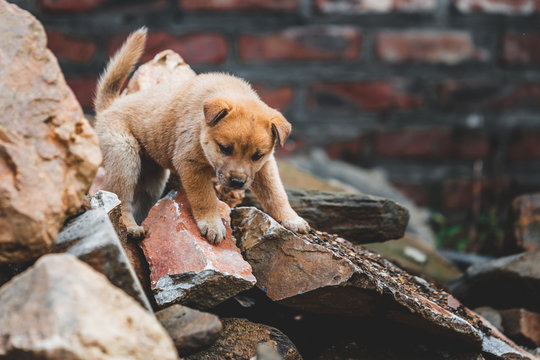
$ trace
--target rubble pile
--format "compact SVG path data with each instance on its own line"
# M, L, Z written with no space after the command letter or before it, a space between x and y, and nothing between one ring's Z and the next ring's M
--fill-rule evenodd
M225 240L218 246L211 245L200 235L184 190L177 184L154 205L143 223L147 236L139 242L129 239L119 216L119 201L115 194L100 190L104 172L96 174L101 158L95 135L68 88L53 56L46 48L45 32L37 20L17 7L0 0L0 29L4 30L0 45L0 64L0 107L5 112L0 124L0 331L0 359L205 359L287 360L310 359L536 359L540 345L540 258L536 245L540 235L528 220L516 220L515 246L528 252L471 267L443 288L432 280L444 278L433 271L424 278L422 263L439 261L431 245L416 246L413 241L400 248L408 258L405 270L365 246L402 241L409 221L409 211L398 202L375 196L317 191L287 191L293 207L312 224L313 231L304 235L292 233L255 206L259 205L251 194L233 193L219 187L216 194L235 208L219 201L219 212L228 232ZM132 92L166 81L185 81L195 74L178 55L168 49L137 70L125 92ZM529 201L514 203L528 208L517 213L529 217L535 210ZM478 307L483 317L466 306ZM27 98L13 96L13 92L27 94Z

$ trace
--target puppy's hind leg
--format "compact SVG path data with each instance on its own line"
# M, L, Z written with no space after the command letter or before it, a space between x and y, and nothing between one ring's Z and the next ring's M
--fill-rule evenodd
M141 168L140 147L136 139L127 133L117 133L111 131L99 137L104 157L103 163L106 173L104 189L116 193L121 202L121 220L126 227L129 236L136 239L144 238L144 229L137 224L133 216L133 199L135 190L140 174Z
M142 166L140 176L134 193L133 208L134 217L137 223L141 224L154 204L160 199L168 179L169 175L169 170L164 169L150 158L146 156L142 156Z

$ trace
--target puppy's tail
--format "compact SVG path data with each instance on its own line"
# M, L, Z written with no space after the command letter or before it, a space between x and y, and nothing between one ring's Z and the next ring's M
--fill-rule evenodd
M147 29L142 27L129 36L121 48L110 61L105 71L100 78L96 89L95 108L96 113L103 111L115 100L123 84L136 63L143 53L147 35Z

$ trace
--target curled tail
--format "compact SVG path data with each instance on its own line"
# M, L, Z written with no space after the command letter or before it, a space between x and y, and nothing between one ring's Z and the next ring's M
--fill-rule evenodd
M144 51L147 33L147 29L143 27L131 34L127 39L121 48L110 61L105 71L100 78L97 86L95 102L95 111L98 113L106 109L116 98L123 84L136 63Z

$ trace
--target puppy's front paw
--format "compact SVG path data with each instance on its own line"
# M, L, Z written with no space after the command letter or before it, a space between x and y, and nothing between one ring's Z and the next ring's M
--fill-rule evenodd
M202 236L206 238L210 244L217 245L225 238L226 234L226 229L220 217L213 218L208 220L204 219L197 221L197 225L200 231Z
M308 233L310 229L310 225L302 218L298 216L294 218L290 219L282 220L281 223L284 227L294 232L301 233L306 234L304 233Z
M143 239L145 235L145 231L143 227L142 226L134 225L136 226L131 226L127 227L127 230L128 238L135 240L139 240Z

